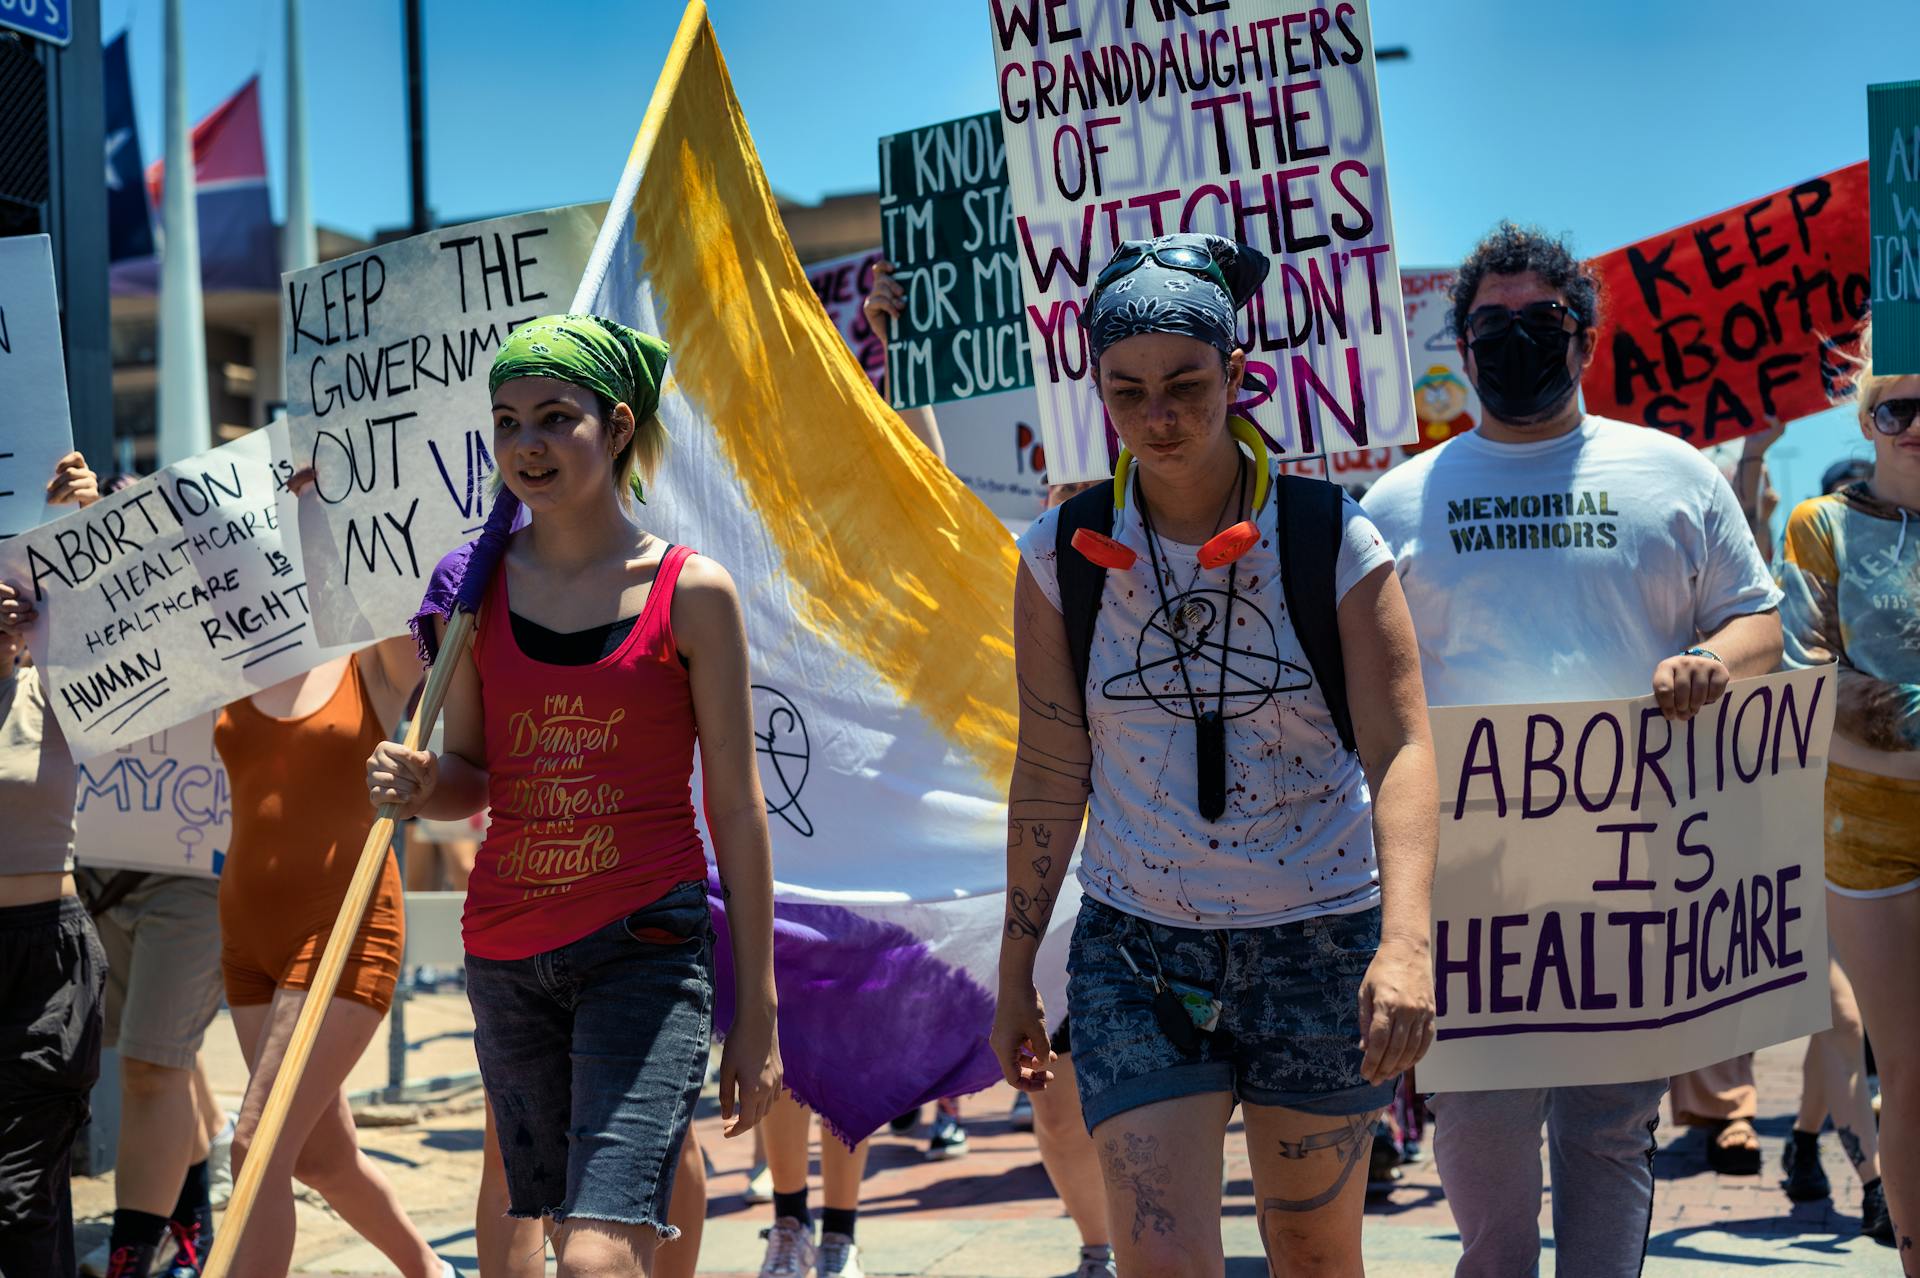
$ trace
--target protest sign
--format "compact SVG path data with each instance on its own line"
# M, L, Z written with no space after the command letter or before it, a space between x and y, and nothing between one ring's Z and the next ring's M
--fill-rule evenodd
M291 468L285 459L284 424L278 423L170 467L127 489L0 544L0 577L30 591L39 613L27 639L75 758L106 753L298 674L341 653L324 647L316 632L311 594L296 542L285 536L280 502Z
M1032 383L1007 177L1006 154L998 114L989 112L879 139L880 201L884 250L907 297L887 351L887 394L895 408L922 406L1012 390Z
M1409 452L1420 452L1476 427L1480 410L1479 400L1466 373L1452 321L1451 290L1457 273L1445 268L1410 268L1401 270L1401 283L1406 308L1408 341L1415 377L1413 388L1419 438L1409 446Z
M988 0L1042 433L1056 483L1103 477L1112 465L1080 316L1117 242L1176 232L1212 232L1246 242L1274 259L1265 286L1241 314L1241 339L1252 369L1272 387L1238 404L1281 454L1308 455L1411 443L1417 437L1366 2L1291 4L1270 0L1205 5L1084 0Z
M226 770L214 747L213 732L218 712L206 713L105 754L79 761L76 797L76 858L85 866L108 869L127 869L210 876L218 874L232 838L231 794Z
M0 537L23 532L59 509L46 506L44 492L56 462L73 448L59 316L49 236L0 237Z
M513 326L565 309L586 263L604 206L584 204L453 227L381 246L286 276L283 304L290 446L296 465L315 468L317 501L300 503L298 535L310 570L316 621L324 643L357 645L402 633L440 556L477 534L490 505L492 423L486 382L492 359Z
M1675 1075L1829 1026L1822 848L1823 785L1836 697L1834 666L1734 682L1722 700L1685 724L1665 721L1650 696L1615 702L1439 708L1430 711L1441 785L1441 846L1433 893L1437 1042L1419 1067L1421 1087L1441 1091L1616 1083Z
M863 309L864 300L871 290L874 263L885 260L885 254L877 248L804 266L808 280L829 316L877 389L883 384L886 370L885 344L867 322Z
M1843 389L1846 367L1833 345L1849 346L1868 305L1868 183L1865 162L1814 179L1593 259L1601 287L1602 319L1594 361L1582 383L1588 412L1656 427L1701 447L1825 410Z
M1875 374L1920 374L1920 80L1868 86L1870 150L1871 300L1874 332L1873 357Z
M936 414L949 469L1004 522L1024 526L1044 510L1047 483L1046 458L1037 431L1038 401L1032 387L940 405Z

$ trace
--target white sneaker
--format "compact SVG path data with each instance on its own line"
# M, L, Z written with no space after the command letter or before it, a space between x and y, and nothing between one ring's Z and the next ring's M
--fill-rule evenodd
M750 1171L748 1184L742 1195L743 1201L749 1204L759 1205L771 1203L774 1196L773 1185L770 1168L766 1164L761 1164Z
M864 1272L859 1262L859 1248L848 1235L835 1232L825 1232L822 1236L818 1251L816 1278L864 1278Z
M233 1186L231 1170L231 1149L236 1127L237 1115L228 1111L224 1125L211 1142L208 1158L209 1188L209 1202L214 1209L224 1208L230 1198Z
M758 1278L808 1278L815 1268L818 1253L813 1240L811 1226L792 1217L780 1217L771 1228L761 1233L769 1241Z
M1079 1266L1075 1272L1075 1278L1117 1278L1117 1265L1109 1249L1104 1257L1090 1254L1087 1249L1083 1247Z

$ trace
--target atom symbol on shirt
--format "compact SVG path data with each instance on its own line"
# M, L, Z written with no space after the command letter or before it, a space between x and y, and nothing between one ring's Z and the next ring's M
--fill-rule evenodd
M1276 695L1312 687L1311 672L1280 658L1272 619L1242 595L1232 602L1233 636L1224 634L1229 595L1221 589L1198 589L1173 597L1148 618L1135 645L1135 667L1112 677L1102 686L1103 695L1116 702L1149 701L1176 718L1191 720L1195 717L1187 693L1187 678L1191 678L1194 696L1204 708L1223 695L1225 717L1231 719L1253 714Z
M798 801L810 771L810 743L805 724L796 705L784 694L766 685L751 685L754 695L756 751L761 757L761 776L769 816L778 816L803 837L811 838L816 830Z

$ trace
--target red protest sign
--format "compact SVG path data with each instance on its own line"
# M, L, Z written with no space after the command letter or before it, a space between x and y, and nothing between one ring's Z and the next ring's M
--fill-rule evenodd
M1850 348L1869 302L1867 165L1862 162L1598 257L1591 262L1601 279L1603 319L1595 360L1582 385L1589 412L1657 427L1701 447L1764 429L1770 420L1788 421L1823 410L1842 389L1843 366L1832 344Z

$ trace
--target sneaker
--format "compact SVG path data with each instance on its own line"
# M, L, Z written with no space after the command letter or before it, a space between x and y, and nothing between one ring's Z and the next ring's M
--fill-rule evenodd
M957 1119L943 1110L938 1110L934 1119L926 1157L930 1160L941 1161L954 1159L964 1156L968 1151L968 1139L963 1128Z
M104 1239L82 1257L79 1263L79 1271L83 1278L103 1278L110 1262L110 1239Z
M770 1168L765 1164L761 1164L750 1170L748 1183L742 1195L743 1201L749 1204L762 1205L772 1203L774 1195Z
M1031 1100L1026 1092L1016 1092L1009 1115L1009 1129L1016 1132L1032 1132L1034 1128L1034 1118Z
M903 1135L913 1130L919 1124L921 1110L917 1108L892 1119L889 1125L892 1132L897 1135Z
M1075 1272L1074 1278L1117 1278L1117 1265L1109 1249L1099 1249L1104 1255L1083 1248L1079 1266Z
M1791 1136L1782 1151L1782 1169L1785 1175L1783 1184L1787 1197L1794 1202L1816 1202L1831 1197L1831 1185L1829 1177L1817 1156L1817 1144L1813 1156L1804 1159L1796 1157L1796 1142Z
M1390 1127L1382 1121L1376 1127L1370 1151L1367 1187L1368 1196L1376 1196L1390 1192L1403 1178L1404 1174L1399 1165L1402 1161L1401 1153L1394 1140Z
M767 1239L767 1249L759 1273L759 1278L806 1278L813 1273L817 1259L817 1252L809 1225L790 1217L780 1217L769 1230L762 1230L762 1237Z
M231 1148L236 1128L237 1114L228 1111L222 1130L211 1141L208 1159L209 1183L209 1203L212 1208L224 1208L230 1198L233 1186L231 1156Z
M175 1249L170 1264L165 1272L168 1278L199 1278L212 1247L213 1237L211 1209L200 1214L191 1227L172 1220L168 1221L168 1230Z
M128 1244L112 1251L105 1269L105 1278L148 1278L154 1259L155 1248L151 1246L139 1246Z
M864 1272L859 1262L859 1249L850 1236L836 1232L824 1232L818 1248L816 1274L818 1278L864 1278Z
M1883 1183L1877 1179L1863 1190L1860 1232L1883 1245L1891 1247L1895 1244L1895 1232L1888 1208Z

